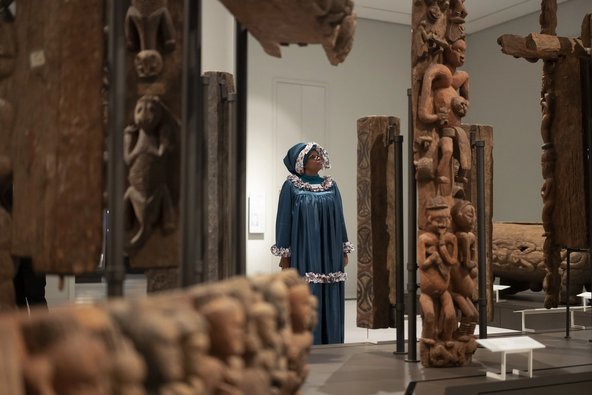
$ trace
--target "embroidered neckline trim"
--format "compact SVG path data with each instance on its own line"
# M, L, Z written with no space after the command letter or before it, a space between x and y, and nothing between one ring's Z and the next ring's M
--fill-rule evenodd
M330 189L333 185L333 180L331 176L325 176L323 182L320 184L312 184L304 182L300 177L293 175L289 175L287 178L293 185L299 189L302 189L315 192L324 191Z

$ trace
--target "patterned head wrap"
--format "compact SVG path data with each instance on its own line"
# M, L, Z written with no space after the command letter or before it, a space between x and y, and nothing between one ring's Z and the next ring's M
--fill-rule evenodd
M289 172L295 175L300 175L304 174L304 167L309 153L313 150L317 151L323 160L323 168L330 168L330 161L326 150L315 142L310 142L308 143L299 143L290 148L283 160L284 163Z

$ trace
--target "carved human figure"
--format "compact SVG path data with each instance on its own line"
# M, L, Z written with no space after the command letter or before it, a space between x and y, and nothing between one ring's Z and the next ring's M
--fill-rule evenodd
M428 22L428 19L424 19L419 24L416 33L417 37L414 41L414 46L413 50L414 56L414 64L417 64L421 60L425 58L432 58L443 52L444 48L446 47L447 43L432 30L432 23Z
M161 314L157 311L148 311L147 306L143 306L141 316L136 317L136 330L133 334L133 339L136 346L146 359L148 366L148 381L158 385L184 380L184 375L183 360L179 332L172 321L166 319L166 315Z
M175 381L168 382L160 388L159 395L199 395L216 392L208 390L207 383L219 383L224 371L223 364L207 354L209 347L208 327L204 318L193 309L179 301L178 305L173 309L168 309L164 318L170 321L174 325L177 332L177 340L174 345L179 347L181 351L181 363L183 370L183 376ZM213 359L215 363L211 364Z
M162 72L163 66L163 58L158 50L161 49L165 52L169 52L174 50L176 45L175 34L175 30L170 13L167 7L167 0L133 0L128 10L125 22L125 32L128 48L132 51L139 51L135 59L135 65L138 76L145 78L158 76Z
M312 329L316 323L316 316L317 306L316 298L312 295L308 284L300 281L295 281L289 285L289 290L288 297L290 309L291 332L287 344L287 348L288 366L291 373L285 383L285 390L291 387L295 389L301 386L304 382L308 374L309 368L306 364L306 357L310 351L313 341Z
M209 325L210 349L210 354L223 362L226 368L224 374L225 393L232 394L241 394L243 367L241 356L245 351L245 334L246 316L239 302L234 299L227 296L222 296L215 298L200 308L199 311L206 319Z
M224 361L233 356L241 355L244 351L244 326L246 322L245 314L236 300L228 297L220 297L206 304L200 311L205 316L209 323L210 327L211 354L216 356Z
M68 316L72 316L85 332L95 339L99 340L109 360L110 388L112 395L147 395L144 386L144 381L146 377L146 366L142 357L136 350L128 337L124 336L120 329L115 323L111 314L106 306L86 306L83 308L79 308L67 311ZM118 302L121 307L128 303L122 300ZM54 311L52 315L58 315ZM75 355L74 360L78 360Z
M182 345L187 376L187 380L193 387L202 386L204 394L216 393L217 389L223 386L225 367L222 361L209 355L210 343L208 331L208 323L199 315L199 321L197 326L193 328L192 332L184 337Z
M170 233L176 228L175 212L170 192L167 185L167 176L166 172L167 158L173 147L170 139L169 132L163 121L163 108L158 97L145 95L139 99L134 110L134 124L125 129L124 140L124 161L129 166L128 179L130 185L124 195L125 203L130 205L133 210L133 217L137 226L137 231L131 238L129 245L132 248L140 247L146 240L155 226L159 225L164 234Z
M449 291L451 267L457 264L458 248L456 236L448 230L450 225L450 210L445 200L440 195L430 199L426 206L427 230L418 237L418 258L420 273L420 296L419 301L421 306L423 323L422 342L433 345L438 338L446 342L452 340L452 336L456 326L456 315L451 295ZM437 327L441 321L442 327Z
M448 10L448 22L446 34L446 39L450 42L454 42L465 37L465 33L464 28L465 19L468 14L464 6L465 0L450 0L450 6Z
M478 312L473 303L472 299L475 289L475 279L477 275L476 252L476 238L473 232L476 220L474 207L469 201L459 200L453 207L451 212L456 231L455 235L457 239L459 247L459 264L451 267L451 277L450 290L454 303L461 312L461 323L456 333L458 340L468 340L468 335L472 335L478 319Z
M451 213L455 229L455 236L457 237L459 248L459 263L466 268L473 279L477 277L476 250L476 237L473 231L476 221L476 216L475 209L471 202L466 200L458 200L452 208Z
M203 329L200 325L202 318L189 306L180 303L173 308L159 304L157 300L151 303L129 303L112 306L111 311L123 331L133 342L134 346L143 357L146 363L147 371L145 383L146 387L157 391L157 395L171 395L200 394L204 393L204 384L200 376L195 375L195 370L190 369L191 358L187 353L196 351L193 340L201 339L192 337L194 333L198 335L203 333Z
M101 341L80 326L71 315L58 313L51 316L40 314L21 321L21 330L26 351L23 357L23 374L24 382L28 394L57 395L73 395L77 394L102 395L112 394L109 358Z
M289 320L289 314L288 287L284 282L277 278L288 275L292 273L295 277L299 277L296 273L286 270L278 273L272 277L261 276L252 280L255 288L261 292L265 301L271 304L274 308L276 312L276 317L278 329L280 331L286 330Z
M147 395L143 385L147 369L144 361L127 338L121 338L117 343L115 350L110 356L112 363L112 368L111 372L113 383L112 389L114 395Z
M48 351L52 363L53 377L52 381L57 394L64 395L77 395L81 394L96 395L107 395L112 393L110 389L108 356L103 346L96 339L81 333L75 333L52 345Z
M242 386L243 392L247 394L254 393L277 394L288 373L287 359L283 352L284 348L282 336L278 330L278 318L275 308L270 303L259 301L250 306L249 313L250 318L249 325L247 347L245 358L246 363Z
M470 145L465 131L461 127L461 119L468 111L469 75L463 71L457 71L457 67L464 65L464 55L466 48L465 40L459 40L444 49L444 64L432 64L425 72L419 101L418 116L421 121L436 128L440 137L438 145L440 157L437 167L437 182L440 187L440 193L445 196L449 196L452 192L454 177L452 158L455 153L460 166L456 178L457 182L466 183L466 174L471 165L470 154ZM455 141L458 149L454 150Z
M412 51L413 66L424 60L431 61L441 54L448 44L444 38L442 28L444 15L443 7L445 11L446 4L432 0L425 0L427 8L425 18L420 21L417 27L414 31L414 35Z

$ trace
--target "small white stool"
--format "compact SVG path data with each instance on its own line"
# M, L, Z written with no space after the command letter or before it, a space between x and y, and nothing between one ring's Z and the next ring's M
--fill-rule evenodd
M587 304L587 300L590 299L592 299L592 292L583 292L577 295L577 296L582 298L582 306L584 307L583 311L586 311Z
M493 289L495 293L495 299L496 303L502 302L506 300L500 300L499 295L499 291L509 288L511 287L508 285L502 285L494 284L493 287Z
M531 379L533 375L533 350L536 349L545 348L545 345L527 336L519 336L515 337L506 337L486 339L478 339L476 342L492 352L501 352L501 361L500 374L488 371L486 372L486 376L500 380L506 380L506 360L507 354L523 353L527 353L528 357L528 368L526 372L515 369L512 370L512 374L517 375L526 375Z

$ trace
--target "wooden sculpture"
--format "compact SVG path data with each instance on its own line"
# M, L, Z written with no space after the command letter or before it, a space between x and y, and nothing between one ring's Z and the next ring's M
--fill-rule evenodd
M0 315L0 393L13 395L36 394L145 395L149 394L170 395L224 394L229 395L285 395L298 394L308 372L307 359L312 343L312 329L315 324L316 301L308 286L294 270L251 279L237 278L221 283L210 283L174 293L163 293L143 299L129 300L112 300L105 305L63 306L52 311L31 310L31 315L15 313Z
M162 54L158 51L169 52L174 50L176 45L175 30L171 16L167 6L167 0L132 0L132 3L127 12L125 24L125 33L128 47L130 50L138 52L134 60L136 71L139 77L145 78L158 76L162 72L163 66Z
M463 0L414 0L413 5L412 68L414 132L413 140L419 208L418 217L419 234L417 250L420 284L420 303L423 322L423 329L420 344L421 363L425 366L460 366L469 363L476 346L473 334L479 316L473 302L476 295L476 264L475 209L471 202L472 160L470 143L466 128L461 123L469 108L469 74L459 69L464 65L466 48L464 24L467 13Z
M511 287L504 293L513 294L529 289L536 292L543 290L543 282L547 273L544 250L545 240L543 224L537 223L513 223L495 222L493 228L493 252L492 267L494 276L500 278L500 283ZM589 290L592 283L591 265L588 254L584 252L571 252L570 261L569 295L567 295L566 251L561 249L561 262L559 273L561 277L561 287L560 300L563 304L569 298L571 305L580 301L577 296L582 290L584 286Z
M358 231L357 316L356 323L358 327L374 329L395 326L391 307L396 304L395 269L395 254L397 246L395 246L395 185L394 157L395 147L390 138L400 134L400 121L397 117L381 116L370 116L358 119L357 197L358 211Z
M129 114L129 126L123 131L124 147L124 160L127 166L127 183L124 197L126 209L126 251L130 257L130 266L145 269L149 292L175 288L178 282L180 231L180 204L181 112L182 70L183 2L162 0L133 0L128 10L125 28L128 45L127 62L127 89L126 108ZM203 75L204 99L207 104L206 142L207 146L206 173L210 181L205 196L207 208L206 214L208 233L203 281L217 280L231 275L231 249L225 247L234 238L232 221L228 202L233 192L228 173L234 159L229 152L232 148L231 107L235 91L233 75L221 72L208 72Z
M14 125L10 150L13 170L13 193L11 254L19 256L31 257L36 271L57 274L76 274L94 271L100 259L102 235L103 179L105 128L103 116L103 87L104 69L103 59L105 40L104 12L105 2L101 0L78 2L59 0L53 1L41 9L35 0L18 1L18 9L13 22L18 50L14 59L14 72L8 77L0 95L14 106ZM10 36L3 27L0 31L0 52L11 47L2 45ZM0 54L0 70L4 69L6 58Z
M542 10L540 18L541 33L532 33L526 37L503 35L497 39L504 53L533 62L543 59L543 74L541 94L541 102L542 118L540 131L543 142L541 159L543 182L541 193L543 201L542 221L546 239L543 247L547 272L544 280L545 298L545 307L549 308L558 306L559 300L561 277L559 272L561 261L561 246L576 249L590 248L588 244L590 228L585 215L590 194L585 182L586 178L585 137L584 131L586 126L582 114L584 102L581 81L581 59L590 61L591 36L590 14L584 18L581 37L576 39L556 36L557 16L557 0L543 0L541 4Z
M129 228L134 228L135 232L129 241L129 248L139 248L148 238L153 228L159 227L164 234L170 234L176 227L176 215L169 187L167 183L167 160L173 149L174 135L172 140L169 131L170 126L166 123L159 97L145 95L138 100L134 112L134 124L125 129L124 136L124 161L129 168L128 177L129 186L123 197L130 212L128 217L133 217Z
M126 213L125 217L126 233L125 248L130 258L130 265L135 268L148 269L146 273L150 291L166 289L177 284L175 268L179 266L179 236L180 154L181 150L180 137L182 68L183 6L181 1L153 0L133 0L128 8L124 29L128 46L127 59L127 86L126 109L129 114L129 126L121 132L124 143L124 160L127 171L126 191L124 195Z
M441 196L434 196L428 203L426 207L427 225L426 230L419 235L417 256L420 272L420 288L421 292L419 300L422 310L423 327L422 334L422 343L430 345L435 345L438 338L445 342L450 342L456 325L456 314L451 295L449 291L451 267L458 265L458 242L455 235L448 230L450 225L450 209L446 201Z
M350 51L352 47L356 21L356 16L353 12L353 0L220 0L225 6L250 33L259 41L266 53L272 56L281 57L280 45L291 44L322 44L331 65L337 65L343 62Z

